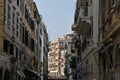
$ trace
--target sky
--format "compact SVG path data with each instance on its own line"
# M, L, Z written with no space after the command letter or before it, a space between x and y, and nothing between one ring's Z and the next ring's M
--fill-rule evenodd
M75 8L76 0L33 0L35 1L39 12L42 16L42 19L45 24L47 28L48 36L49 34L49 39L52 40L67 34L72 33L71 28L72 23L73 25L74 20L74 16Z

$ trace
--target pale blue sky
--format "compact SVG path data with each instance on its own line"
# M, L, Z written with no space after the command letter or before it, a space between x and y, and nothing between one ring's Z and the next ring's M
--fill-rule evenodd
M50 40L54 39L66 34L71 33L72 33L71 28L71 26L74 20L74 15L76 0L35 0L37 6L40 14L42 15L43 21L47 27L47 29L49 36Z

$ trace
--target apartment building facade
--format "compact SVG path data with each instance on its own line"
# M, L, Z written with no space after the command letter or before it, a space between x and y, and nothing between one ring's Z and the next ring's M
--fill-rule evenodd
M59 49L57 49L57 46L59 46L59 39L54 39L56 40L53 40L49 42L49 46L48 59L48 66L49 74L50 78L51 76L55 77L53 76L58 77L59 71L59 60L58 62L59 58Z
M76 73L77 80L99 80L98 60L95 59L98 58L98 53L96 53L95 55L93 51L97 48L98 44L98 14L99 16L98 11L98 7L99 7L98 5L99 1L97 0L77 0L76 5L74 21L74 24L72 26L72 30L73 30L75 35L76 35L75 45L77 46L75 46L77 53L77 60L76 65L79 66L80 64L80 67L77 67L77 75Z
M37 54L41 55L41 53L36 53L36 47L37 47L38 51L40 51L43 46L38 47L38 46L36 46L36 42L35 41L39 39L37 38L36 37L36 27L41 27L40 25L36 25L41 21L41 17L39 14L35 4L33 1L34 0L1 0L0 3L0 19L1 17L0 24L0 44L1 42L0 49L0 66L1 74L0 79L3 80L36 80L40 79L41 75L40 69L41 67L39 62L38 64L38 60L42 58L37 58ZM48 34L43 35L47 38L48 36ZM46 29L40 29L46 33L45 30ZM44 41L47 43L48 40ZM40 68L37 67L39 66ZM40 35L39 33L38 35Z
M65 58L68 52L70 54L69 52L72 52L70 51L71 47L67 45L72 43L71 42L69 36L73 35L72 34L68 34L66 35L65 35L61 37L50 41L50 50L48 54L48 65L49 75L50 77L48 78L54 78L65 79L66 77L65 72L65 68L67 67L69 71L69 69L70 68L65 65L69 65L70 64L66 64L66 62L68 58Z

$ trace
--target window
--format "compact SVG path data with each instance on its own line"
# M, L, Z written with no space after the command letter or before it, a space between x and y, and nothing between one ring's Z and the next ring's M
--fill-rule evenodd
M22 14L23 16L24 12L24 5L23 0L20 0L20 11Z
M28 32L29 31L25 30L25 43L27 47L28 45Z
M34 11L34 18L37 18L37 11Z
M28 17L28 13L26 8L26 4L24 7L25 7L25 16L24 14L26 20Z
M20 25L20 41L22 41L22 22Z
M12 44L10 44L10 55L14 55L14 45Z
M17 0L17 6L19 6L19 0Z
M85 11L85 12L84 16L88 16L88 2L86 2Z
M6 22L6 0L4 0L4 25Z
M28 44L29 42L28 46L31 51L31 39L29 35L28 37ZM36 44L35 47L36 45L36 53L38 53L38 49Z
M25 40L24 34L25 36L25 30L23 25L22 27L22 43L25 43L24 39Z
M34 51L34 39L31 39L31 50Z
M12 15L13 19L12 17L12 32L14 35L15 31L15 13L13 11Z
M7 19L8 17L7 21L7 25L10 30L11 22L11 8L8 3L8 14Z
M42 42L41 38L39 38L40 48L42 46Z
M18 57L18 48L16 46L16 57L18 60L19 55Z
M22 54L20 53L22 53L20 49L19 52L19 60L22 61Z
M108 24L108 30L109 28L110 27L112 23L112 19L110 18L109 17Z
M21 61L22 58L21 55L22 57L21 52L19 49L19 48L16 47L16 53L15 57L19 60Z
M9 42L6 40L4 40L4 50L7 54L8 52L9 46Z
M31 29L34 30L34 22L35 21L31 20Z
M105 7L106 1L104 0L102 0L101 7L101 12L102 20L102 24L104 24L105 20L105 11L106 5Z
M16 18L16 34L17 38L19 34L19 20L20 19Z

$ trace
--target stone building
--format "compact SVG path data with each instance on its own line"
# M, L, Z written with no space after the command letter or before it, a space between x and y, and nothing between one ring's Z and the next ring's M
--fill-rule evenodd
M43 63L38 63L39 59L41 59L41 57L39 58L35 55L41 55L41 52L40 52L39 51L45 46L45 53L47 58L47 53L48 49L47 47L48 39L48 35L45 27L39 30L42 31L43 31L44 35L42 35L46 38L43 38L44 42L45 43L40 43L44 45L44 46L38 46L37 47L38 50L34 50L36 49L36 43L35 41L41 39L41 37L38 39L36 37L36 27L41 27L41 24L40 24L42 21L41 17L38 12L37 8L33 0L1 0L0 3L0 45L0 70L1 74L0 79L3 80L37 80L41 78L41 76L44 76L41 73L41 64ZM46 59L45 66L47 66L47 61ZM48 69L45 69L45 73L47 70ZM39 36L42 34L38 34ZM38 53L35 51L37 51L40 53ZM40 68L37 67L39 66ZM40 25L37 25L38 24Z
M100 80L119 80L120 78L120 53L119 55L120 51L120 17L119 19L120 13L120 0L99 0L100 4L99 2L99 13L100 11L99 18L99 30L100 28L99 33L100 33L99 36L99 48L100 48L99 52L99 56L100 70Z
M97 48L98 44L98 14L99 16L98 11L98 7L99 7L98 5L99 1L97 0L77 0L76 5L74 21L74 24L72 25L72 29L74 32L76 38L74 40L75 48L76 48L75 50L77 51L77 55L76 60L77 60L76 65L77 65L76 70L77 71L76 78L78 80L99 80L98 59L97 61L98 57L98 53L94 54L93 50L94 51Z

